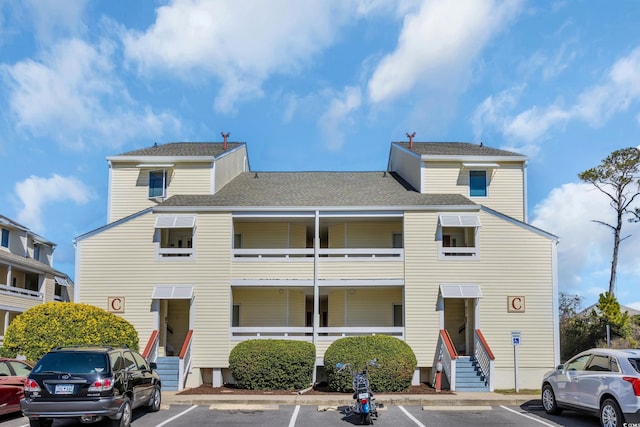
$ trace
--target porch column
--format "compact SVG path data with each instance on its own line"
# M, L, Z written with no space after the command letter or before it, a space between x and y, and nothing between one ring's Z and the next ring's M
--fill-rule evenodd
M319 211L315 210L314 239L314 297L313 320L313 331L312 338L314 346L317 348L317 342L319 323L319 289L318 274L319 252L320 245L319 230ZM312 381L312 384L316 384L317 368L317 356L314 365Z
M12 266L10 265L8 265L7 272L6 280L6 284L7 286L11 286L12 268Z

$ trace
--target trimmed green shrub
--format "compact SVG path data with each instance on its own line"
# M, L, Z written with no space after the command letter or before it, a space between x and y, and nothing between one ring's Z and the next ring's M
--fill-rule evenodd
M348 337L334 341L326 351L324 357L324 363L329 389L340 392L352 392L352 377L348 367L340 372L336 366L339 363L350 364L354 372L365 368L367 362L376 359L377 366L368 366L368 378L373 392L391 392L406 391L410 387L414 372L417 366L417 360L413 351L407 343L395 337L382 335L370 336Z
M241 342L232 349L229 358L229 364L231 372L237 382L239 387L254 390L298 390L309 387L312 381L316 354L315 347L312 343L300 341L267 339L256 339Z
M38 305L27 310L16 317L10 324L5 332L3 345L0 349L0 355L6 357L14 357L18 355L23 355L30 360L38 360L51 349L56 346L75 345L102 345L125 346L138 350L138 335L134 327L126 320L95 306L70 302L51 302Z

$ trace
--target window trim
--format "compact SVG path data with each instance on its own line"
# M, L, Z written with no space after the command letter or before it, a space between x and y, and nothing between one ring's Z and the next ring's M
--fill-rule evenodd
M436 237L438 249L438 258L441 260L474 260L479 258L479 231L481 224L479 214L475 213L474 214L444 213L439 213L438 218ZM473 230L473 236L474 246L452 246L444 246L444 237L443 228L460 228Z
M167 169L159 169L153 170L153 169L148 171L148 199L165 199L167 196L168 179L167 178ZM157 191L158 187L152 187L152 174L158 174L162 172L162 188L161 195L152 195L152 188Z
M9 249L10 241L10 230L2 227L1 232L0 243L0 247L4 248Z
M487 169L474 169L476 168L468 170L468 191L469 197L474 198L484 198L489 197L489 174ZM480 195L475 195L471 193L475 190L472 187L472 180L471 175L474 173L478 173L480 172L484 173L484 194Z

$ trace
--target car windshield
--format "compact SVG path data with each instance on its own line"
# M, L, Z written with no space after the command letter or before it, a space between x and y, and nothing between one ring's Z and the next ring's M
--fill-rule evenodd
M53 372L60 372L73 374L82 373L103 373L108 371L108 365L106 355L101 353L75 352L56 352L46 354L36 365L32 372L36 373Z
M628 360L635 370L640 373L640 359L636 358L629 358Z

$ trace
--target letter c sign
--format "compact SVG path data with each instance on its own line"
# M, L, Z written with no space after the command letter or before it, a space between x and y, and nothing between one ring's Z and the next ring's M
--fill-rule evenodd
M108 297L108 302L107 311L114 313L124 313L125 309L125 297Z
M525 313L525 296L508 296L507 312L512 313Z

